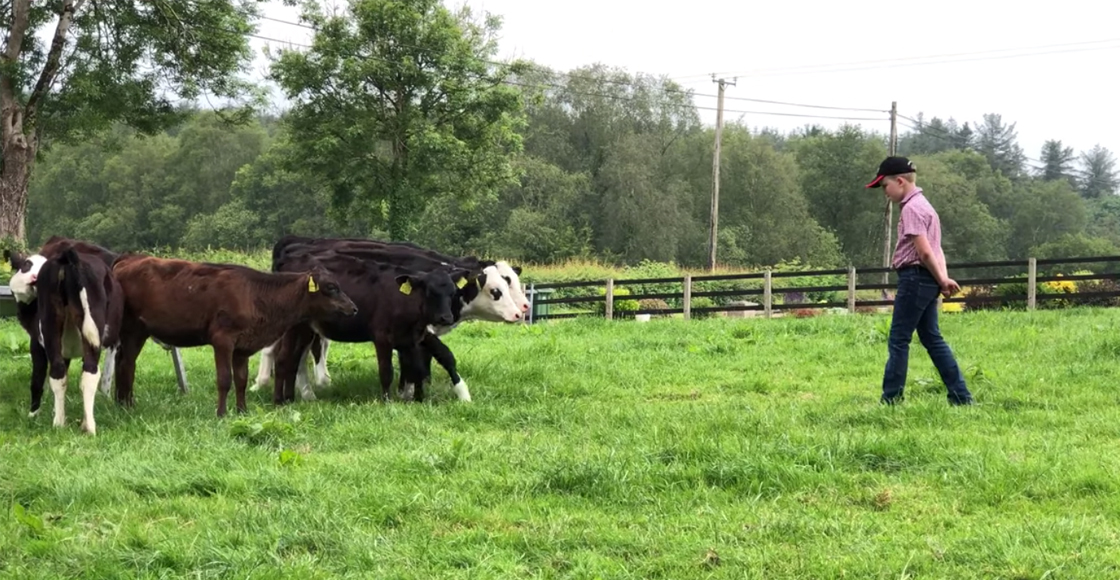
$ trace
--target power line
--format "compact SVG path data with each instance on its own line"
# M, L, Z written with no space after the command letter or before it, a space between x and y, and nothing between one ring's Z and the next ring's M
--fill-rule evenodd
M889 111L884 109L846 107L822 105L796 103L790 102L743 97L725 96L724 99L752 102L773 104L798 107L848 111L884 113L889 113ZM717 97L714 95L699 93L695 93L695 96Z
M628 102L636 102L639 97L631 96L622 96L597 93L574 91L567 86L544 82L530 83L503 80L504 84L529 88L549 87L568 91L569 93L582 96L606 98ZM886 119L874 117L863 117L816 115L792 113L725 109L724 112L748 115L763 115L840 120L857 121L881 121ZM268 41L282 43L308 49L312 49L309 45L252 34L248 34L250 37ZM716 107L706 107L693 104L694 108L699 110L718 111ZM363 58L369 58L392 64L396 62L368 55Z
M718 73L744 76L766 76L783 73L798 74L794 71L803 71L807 73L834 72L846 72L850 70L870 70L878 68L893 68L889 66L852 69L846 68L831 70L804 70L808 69L832 69L832 67L848 67L887 63L904 63L899 66L907 66L911 61L991 54L1025 50L1037 50L1120 42L1120 38L1102 39L1101 40L1001 49L911 57L904 57L853 62L812 65L802 65L769 69L758 69L750 71ZM913 63L913 65L936 64L951 62L967 62L975 60L987 60L1083 51L1120 48L1120 44L1110 46L1065 50L1035 52L975 59L945 60L921 63ZM678 80L694 78L708 75L687 75L674 78Z
M795 107L845 111L880 113L890 113L886 109L881 109L861 107L847 107L813 104L808 104L784 101L763 99L748 97L724 96L725 99L730 100L761 103ZM661 87L656 90L666 93L674 93L698 97L719 98L718 94L700 93L691 93L687 90ZM558 73L571 78L584 78L608 84L624 85L628 86L632 83L611 79L606 79L569 73ZM260 16L261 19L298 27L318 32L315 26L267 16ZM486 64L497 65L503 65L507 63L485 60ZM546 70L543 66L533 63L533 67L539 70ZM266 39L255 35L255 38ZM278 40L272 39L276 42L283 42Z
M889 118L865 117L831 116L778 112L752 111L724 109L725 113L753 114L758 115L763 115L786 116L802 118L811 118L858 121L885 121ZM693 106L701 110L718 111L715 107Z

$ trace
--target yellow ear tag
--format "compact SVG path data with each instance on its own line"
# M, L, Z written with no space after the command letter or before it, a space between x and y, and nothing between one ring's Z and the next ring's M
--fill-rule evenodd
M309 277L308 286L308 291L312 293L316 292L318 291L318 287L313 278L314 277Z
M407 280L400 286L400 290L402 293L407 295L410 294L412 289L410 281Z
M467 284L467 280L464 276L464 278L460 278L458 282L456 284L457 287L461 289L462 288Z

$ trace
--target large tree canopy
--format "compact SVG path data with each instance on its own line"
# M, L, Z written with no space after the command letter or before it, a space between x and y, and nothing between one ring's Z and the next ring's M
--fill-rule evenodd
M246 35L252 32L250 20L255 14L256 0L157 0L150 3L128 2L6 0L0 3L0 28L7 31L0 57L0 147L4 158L0 170L0 237L24 241L28 182L40 147L56 140L88 136L118 121L149 134L184 119L175 101L199 98L236 99L249 93L249 85L236 77L251 57Z
M299 146L296 162L330 184L334 206L372 217L375 223L384 223L391 237L402 239L415 235L416 223L429 201L446 192L471 207L470 202L496 196L501 187L516 182L508 153L521 149L520 129L524 119L519 89L503 82L517 67L492 63L496 48L492 36L500 22L491 16L477 23L468 9L453 13L436 0L354 0L341 15L328 15L314 2L305 2L301 19L316 29L313 45L307 51L284 50L272 67L272 76L295 103L289 117L291 140Z

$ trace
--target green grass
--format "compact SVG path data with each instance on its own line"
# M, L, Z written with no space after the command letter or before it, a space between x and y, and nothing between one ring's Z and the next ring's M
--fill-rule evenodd
M27 419L29 365L23 331L7 322L0 331L0 578L338 578L1116 578L1120 569L1120 396L1116 389L1120 375L1120 309L969 313L943 317L943 332L957 353L979 405L952 409L928 357L914 340L907 403L893 409L877 405L889 319L881 316L631 322L576 320L528 326L467 325L448 336L475 401L454 402L445 373L436 365L433 402L375 404L373 347L335 344L329 352L333 384L317 401L274 410L267 393L251 394L249 416L216 419L213 361L208 347L185 352L192 392L179 396L169 356L150 342L141 359L134 410L122 411L99 395L96 438L79 433L78 364L73 364L65 429L52 428L49 390L40 417Z

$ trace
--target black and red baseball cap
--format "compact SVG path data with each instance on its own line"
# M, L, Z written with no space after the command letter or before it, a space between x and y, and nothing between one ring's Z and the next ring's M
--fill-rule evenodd
M864 187L869 188L874 188L881 187L881 182L884 177L917 172L912 161L905 157L899 156L889 156L880 165L876 178Z

